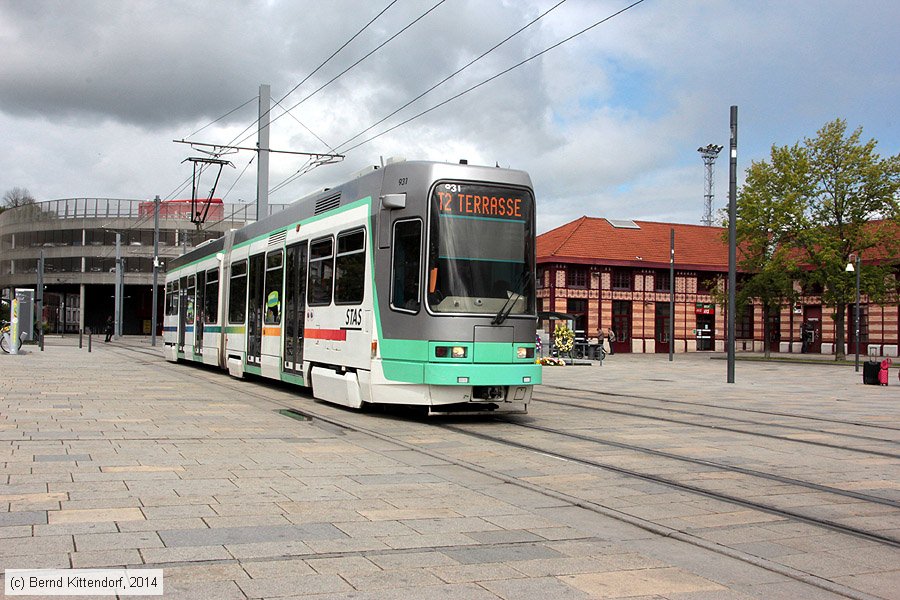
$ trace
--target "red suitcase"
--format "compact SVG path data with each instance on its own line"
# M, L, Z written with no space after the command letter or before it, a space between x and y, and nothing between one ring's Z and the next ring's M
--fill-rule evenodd
M889 368L893 361L889 358L885 358L881 363L878 377L880 385L885 386L889 385L888 384Z

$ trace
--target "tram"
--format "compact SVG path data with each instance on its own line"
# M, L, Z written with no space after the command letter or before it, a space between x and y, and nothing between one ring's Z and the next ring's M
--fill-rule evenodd
M535 203L530 177L522 171L461 164L402 160L367 169L350 181L303 198L275 214L206 243L169 262L166 279L164 330L165 358L170 361L193 361L226 369L233 376L257 375L311 388L314 398L357 409L368 403L427 406L433 414L483 411L526 412L534 385L541 382L541 367L535 363Z

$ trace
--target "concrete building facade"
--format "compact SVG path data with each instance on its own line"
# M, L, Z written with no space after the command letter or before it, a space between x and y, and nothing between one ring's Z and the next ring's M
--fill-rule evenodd
M15 288L36 288L38 279L38 259L44 253L44 299L43 320L47 333L74 333L87 327L99 332L114 309L116 234L120 234L120 249L124 262L124 297L123 334L149 333L152 308L153 243L154 233L154 202L145 200L96 198L69 198L35 203L9 209L0 214L0 290L7 299ZM190 200L161 202L159 225L159 255L158 322L162 322L163 287L166 261L207 240L219 237L228 229L243 226L255 207L222 205L221 200L214 201L206 222L200 230L190 219L191 209Z

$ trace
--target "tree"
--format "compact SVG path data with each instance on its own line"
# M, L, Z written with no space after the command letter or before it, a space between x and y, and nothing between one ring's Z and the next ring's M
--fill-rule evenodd
M26 188L14 187L4 193L2 201L2 207L0 207L0 212L6 209L35 203L35 199Z
M799 272L796 256L788 244L794 224L802 211L791 159L797 151L796 147L772 148L770 162L753 162L747 172L747 178L737 200L736 240L737 244L737 267L749 275L740 281L740 287L736 292L736 304L743 310L756 298L762 305L764 329L764 352L767 359L770 354L770 328L771 316L778 313L784 303L792 303L795 297L794 282Z
M835 309L836 361L845 358L845 319L848 305L855 303L855 280L844 271L853 254L864 258L861 280L862 291L874 299L884 294L890 267L883 259L898 257L900 217L897 194L900 187L900 155L882 159L875 151L876 141L861 142L862 129L858 128L848 135L845 120L837 119L821 128L815 137L789 147L772 147L771 163L753 163L741 195L766 216L757 218L760 224L772 218L776 225L765 239L777 240L781 248L772 254L780 260L803 265L803 281L822 289L823 302ZM874 259L878 253L879 262L864 261L867 253ZM748 209L743 215L748 218L756 213ZM783 211L783 218L775 215L775 211ZM762 229L756 231L762 238Z

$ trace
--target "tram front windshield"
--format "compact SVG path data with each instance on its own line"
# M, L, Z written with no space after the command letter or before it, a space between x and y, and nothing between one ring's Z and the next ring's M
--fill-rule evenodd
M462 183L441 183L436 186L431 199L431 226L429 248L429 266L426 286L429 308L436 313L457 313L525 315L534 314L534 204L532 195L528 190Z

